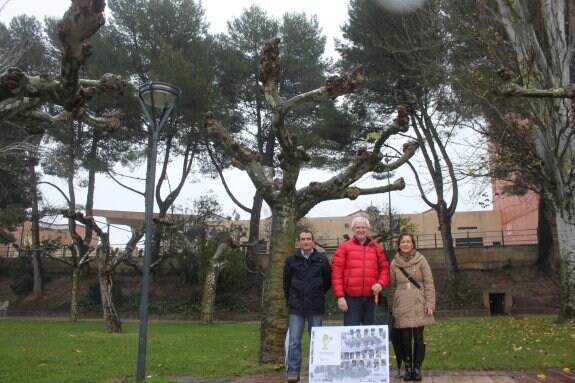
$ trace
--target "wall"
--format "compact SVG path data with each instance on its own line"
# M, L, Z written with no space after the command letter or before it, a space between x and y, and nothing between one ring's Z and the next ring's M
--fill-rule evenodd
M455 212L452 221L452 234L456 246L466 246L470 243L475 246L497 246L511 244L537 244L536 224L530 220L521 225L513 224L509 226L503 218L508 216L508 212L496 209L494 210ZM330 247L337 247L344 239L344 234L351 235L351 222L355 216L366 216L365 211L359 210L346 216L330 217L305 217L301 220L313 231L318 245ZM412 225L412 230L416 236L419 248L439 248L443 247L437 216L434 210L430 210L417 214L399 214L400 218L408 220ZM131 227L139 227L142 223L144 213L138 212L94 210L94 215L106 217L107 223L117 225L127 225ZM271 217L260 220L260 238L266 240L270 237ZM222 217L213 220L213 224L228 226L232 223L243 225L247 232L249 228L249 220L229 221ZM533 206L529 205L530 212Z
M501 226L509 241L513 241L516 243L531 243L528 238L523 238L522 233L538 228L538 213L539 195L531 191L522 196L515 196L504 192L504 187L510 183L507 181L495 180L492 186L493 202L493 209L501 212Z
M500 247L456 249L456 254L461 273L462 283L461 292L468 303L464 308L447 298L446 289L449 285L442 249L431 249L422 251L428 259L433 270L438 296L438 316L446 317L465 316L482 316L490 314L489 308L491 293L504 294L505 306L505 314L519 315L524 314L546 314L555 313L559 306L559 279L557 273L546 275L539 272L536 267L537 251L536 246ZM43 258L43 268L48 275L46 289L42 299L52 303L46 304L44 309L53 310L54 303L68 302L69 298L70 270L68 266L54 259ZM159 283L153 284L151 294L160 302L178 297L189 300L190 287L182 284L178 271L179 265L175 259L170 259L154 272ZM29 298L14 296L10 289L9 271L18 259L0 257L0 299L10 299L13 309L11 315L31 315L24 312L31 311ZM121 264L116 273L119 283L126 294L137 294L141 277L130 267ZM97 264L91 263L82 275L82 287L85 291L80 295L85 296L89 285L95 283L97 272ZM265 269L268 257L263 255L258 258L260 266ZM251 320L255 320L258 310L254 310ZM39 305L35 300L34 307ZM47 317L53 314L45 313ZM126 314L121 315L126 318Z
M537 246L528 245L513 246L456 248L455 250L458 266L460 270L491 270L506 267L518 267L531 266L536 264L538 255L537 250ZM437 269L441 269L445 268L445 258L443 253L443 249L426 249L421 251L426 257L432 268Z
M482 245L489 246L512 242L506 241L503 237L500 211L473 211L469 212L456 212L452 221L452 233L455 241L459 238L480 237ZM355 216L366 215L362 210L347 216L333 217L306 217L305 222L314 232L318 244L329 246L338 246L343 240L343 234L351 235L351 222ZM419 248L438 248L443 247L436 212L431 210L418 214L400 214L401 219L408 219L413 226L413 231L417 237ZM262 237L266 237L266 220L262 220ZM532 230L531 243L536 243L536 232Z
M461 270L490 270L512 266L516 267L529 266L536 264L537 258L537 246L524 245L522 246L490 247L476 248L460 248L456 249L456 254L458 265ZM445 269L445 263L443 249L426 249L421 251L428 260L432 268L437 269ZM69 273L69 266L56 260L48 258L43 258L43 267L46 272L51 273ZM178 262L174 259L168 259L159 268L155 270L155 274L170 274L179 268ZM0 257L0 268L9 268L12 263L16 261L16 258L12 258ZM259 267L264 270L267 268L267 262L268 258L267 254L261 254L256 261ZM124 265L120 265L116 272L121 273L133 273L134 268ZM140 265L144 263L141 256L138 260ZM90 267L97 267L94 264Z

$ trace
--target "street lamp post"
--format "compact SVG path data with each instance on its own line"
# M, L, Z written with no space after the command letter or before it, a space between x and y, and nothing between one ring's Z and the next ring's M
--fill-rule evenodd
M147 337L148 305L153 227L153 213L157 146L160 132L170 115L181 92L179 88L163 82L150 82L140 86L138 90L138 96L144 112L149 122L149 128L152 138L152 146L148 161L147 176L145 194L145 223L146 227L143 271L141 288L140 321L136 382L143 382L145 375L146 351Z

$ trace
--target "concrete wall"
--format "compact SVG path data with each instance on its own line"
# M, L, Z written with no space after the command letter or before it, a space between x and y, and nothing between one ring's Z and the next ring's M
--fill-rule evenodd
M465 242L470 238L479 241L479 246L500 246L504 244L537 244L536 227L528 228L522 227L518 230L501 227L501 211L469 211L467 212L456 212L452 220L452 233L456 246L460 245L459 241ZM362 210L347 216L333 217L305 217L305 222L314 232L317 243L329 246L338 246L343 240L343 234L352 235L351 228L351 222L355 216L366 215ZM419 248L442 248L443 246L436 213L430 210L419 214L401 214L400 218L409 220L413 231L416 236ZM261 238L269 238L269 218L261 221ZM238 222L244 224L244 220Z
M520 246L491 247L473 248L456 248L456 254L458 265L461 270L491 270L511 266L531 266L535 264L537 260L537 247L532 245L524 245ZM443 253L443 249L426 249L421 251L428 260L432 268L437 269L445 269L445 261ZM69 266L63 263L50 258L43 258L43 267L46 272L51 273L69 273ZM169 274L175 272L179 267L178 262L174 259L167 259L155 273L160 274ZM17 261L17 258L12 258L0 257L0 268L5 269L10 268L13 263ZM267 262L268 258L267 254L260 254L257 260L258 266L264 270L267 268ZM120 265L117 270L117 273L133 273L134 271L132 267L124 265ZM89 267L95 270L97 266L92 263ZM138 261L143 265L143 259L141 256Z
M490 270L513 266L514 267L531 266L537 263L537 246L531 245L520 245L518 246L513 246L457 248L455 249L458 266L460 270ZM443 253L443 249L426 249L421 251L426 257L432 268L436 269L441 269L445 268L445 258Z
M493 184L493 209L501 212L501 224L504 231L513 231L518 232L537 228L538 222L538 213L539 195L533 192L528 192L522 196L515 196L504 192L504 187L510 183L507 181L495 180ZM512 238L518 242L524 240L521 238Z
M456 249L456 255L462 278L467 288L467 294L473 293L469 299L476 299L480 293L483 308L445 310L446 305L439 304L441 312L437 316L445 317L490 315L490 308L495 296L502 296L504 302L503 313L514 315L540 313L555 313L559 305L559 287L557 275L546 276L541 274L535 266L537 258L537 246L509 246L507 247L492 247ZM446 283L446 274L444 257L442 249L428 249L422 251L431 264L438 288ZM62 277L69 278L71 269L66 265L51 258L43 258L44 271L52 275L54 280ZM177 279L179 265L176 260L170 259L154 272L163 281ZM131 291L135 285L139 284L140 278L131 267L121 265L116 272L118 279L125 275L124 286ZM0 257L0 273L4 279L4 288L9 289L8 271L19 259ZM258 260L262 269L266 269L268 257L262 254ZM97 272L97 266L91 262L89 275L94 278ZM23 312L17 314L15 305L10 315L37 315ZM122 313L123 318L135 317L136 313L132 314ZM60 315L47 313L42 316ZM171 319L167 316L160 319Z

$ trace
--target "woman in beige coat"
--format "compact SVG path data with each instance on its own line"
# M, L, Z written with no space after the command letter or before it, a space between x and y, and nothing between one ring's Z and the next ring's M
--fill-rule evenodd
M435 323L434 315L436 303L434 281L430 267L424 256L416 250L414 236L410 233L401 233L398 239L398 251L390 266L390 285L392 301L392 310L395 320L394 327L399 330L405 371L404 381L422 381L421 366L425 356L425 346L423 338L424 326Z

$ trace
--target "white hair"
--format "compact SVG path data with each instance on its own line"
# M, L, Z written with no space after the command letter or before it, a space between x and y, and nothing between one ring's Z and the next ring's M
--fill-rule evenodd
M360 216L354 217L351 223L351 228L353 229L357 223L365 223L367 227L367 228L371 228L369 221L366 217Z

